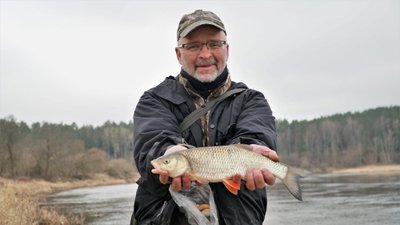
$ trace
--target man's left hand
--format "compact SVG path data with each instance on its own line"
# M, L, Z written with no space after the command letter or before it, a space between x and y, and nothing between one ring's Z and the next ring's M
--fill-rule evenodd
M275 177L269 170L265 169L261 170L257 169L253 169L247 171L244 179L246 180L246 185L247 189L252 190L264 188L266 182L269 186L274 184L276 179ZM279 161L279 158L276 152L268 147L254 144L249 145L252 146L254 151L274 161ZM238 177L233 178L238 180ZM239 178L240 180L240 175Z

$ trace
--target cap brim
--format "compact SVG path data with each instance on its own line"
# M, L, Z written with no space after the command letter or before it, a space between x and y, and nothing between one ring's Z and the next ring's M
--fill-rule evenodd
M225 29L217 24L213 22L209 21L207 21L201 20L203 21L198 21L192 24L187 27L180 33L180 37L179 38L185 37L186 36L192 31L198 27L204 25L210 25L216 27L221 30L225 32Z

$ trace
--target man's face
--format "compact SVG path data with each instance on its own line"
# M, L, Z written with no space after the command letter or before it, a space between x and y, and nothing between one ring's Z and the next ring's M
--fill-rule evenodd
M211 82L215 80L222 72L226 66L229 54L229 45L225 44L222 47L214 49L215 48L209 49L205 45L198 51L191 51L184 48L180 48L178 47L175 49L178 60L184 70L189 74L198 80L202 82ZM209 41L226 41L226 37L225 33L217 28L210 26L205 25L197 28L184 37L179 40L178 45L198 42L199 43L205 43Z

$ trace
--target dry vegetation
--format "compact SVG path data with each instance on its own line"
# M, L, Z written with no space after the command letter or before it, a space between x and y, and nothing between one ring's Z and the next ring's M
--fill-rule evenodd
M29 126L23 122L17 122L12 116L0 120L0 225L16 225L35 224L39 225L56 224L84 224L84 219L82 215L62 215L54 208L47 206L40 206L39 202L41 198L51 193L78 187L82 187L124 183L128 181L132 182L137 179L136 170L132 160L132 137L131 124L122 123L118 125L110 122L96 128L89 126L79 128L75 125L36 123Z
M13 180L0 178L0 225L14 225L19 224L23 225L27 224L48 225L55 225L59 224L68 225L77 225L84 224L84 217L81 215L64 215L58 212L56 208L48 207L40 207L39 200L49 194L60 191L80 187L85 187L102 185L127 183L122 179L111 178L107 175L98 174L89 179L80 181L58 182L50 182L42 180L33 180L27 179Z
M348 174L366 174L364 173L373 174L387 174L385 175L392 174L400 174L400 165L398 164L394 164L392 165L372 165L359 167L351 168L335 169L331 172L333 173Z

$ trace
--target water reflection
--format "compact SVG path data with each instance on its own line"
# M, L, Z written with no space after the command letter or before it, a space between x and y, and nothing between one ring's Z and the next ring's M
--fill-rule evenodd
M323 174L319 175L312 175L302 180L304 202L299 202L291 196L281 183L268 188L268 212L264 224L305 225L336 225L346 224L389 225L399 224L400 218L400 175L392 176L370 175L356 175ZM63 192L52 196L48 199L48 203L57 205L69 212L82 213L88 216L89 224L103 225L128 224L132 212L134 195L136 191L136 184L118 185L91 188L84 188Z
M364 175L339 175L326 174L322 175L313 175L303 180L303 202L295 202L287 197L288 195L287 191L279 184L269 189L269 200L268 211L265 224L283 224L287 225L302 224L320 224L327 225L350 224L387 225L392 225L399 224L400 218L400 176Z
M133 201L137 186L134 184L126 184L122 185L117 185L105 186L90 188L83 188L62 192L54 195L48 198L47 204L56 205L63 210L69 213L76 214L84 214L86 220L89 224L104 225L114 225L129 224L130 218L133 208Z

